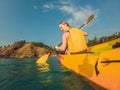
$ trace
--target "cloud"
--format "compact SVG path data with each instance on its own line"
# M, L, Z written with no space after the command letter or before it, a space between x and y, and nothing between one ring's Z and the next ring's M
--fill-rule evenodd
M71 17L66 20L71 24L75 26L79 26L81 21L83 22L86 18L86 17L90 16L90 15L95 13L93 9L89 6L87 6L83 8L84 7L72 6L62 6L60 9L61 11L71 16Z
M43 7L43 8L50 9L54 9L55 7L53 6L56 6L51 3L46 3L48 4L44 4Z
M90 6L84 6L84 7L76 5L73 0L69 0L63 1L64 0L60 0L57 2L50 2L43 5L43 8L49 10L47 9L51 10L55 9L61 11L65 16L66 14L68 18L65 20L67 21L71 24L70 25L77 27L79 27L81 23L82 21L82 24L84 20L85 22L86 18L87 18L92 14L93 14L97 15L99 11L98 9L94 9Z

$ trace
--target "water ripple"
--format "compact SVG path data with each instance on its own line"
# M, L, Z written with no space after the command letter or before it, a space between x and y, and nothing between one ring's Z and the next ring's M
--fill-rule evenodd
M0 58L0 90L78 90L78 87L81 90L93 90L93 88L79 78L74 75L71 71L67 69L58 62L57 57L50 57L46 64L37 64L34 62L38 59L6 59Z

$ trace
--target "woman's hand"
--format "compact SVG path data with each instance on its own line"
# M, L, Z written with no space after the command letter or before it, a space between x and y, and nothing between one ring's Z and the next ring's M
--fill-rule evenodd
M59 50L59 48L56 44L55 48L58 52Z

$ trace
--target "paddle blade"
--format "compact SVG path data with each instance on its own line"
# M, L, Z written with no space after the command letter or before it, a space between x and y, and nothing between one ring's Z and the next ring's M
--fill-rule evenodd
M49 52L48 54L46 54L40 57L36 62L37 64L46 63L47 60L50 54Z
M84 23L84 25L88 24L94 17L94 15L93 15L89 16L89 17Z

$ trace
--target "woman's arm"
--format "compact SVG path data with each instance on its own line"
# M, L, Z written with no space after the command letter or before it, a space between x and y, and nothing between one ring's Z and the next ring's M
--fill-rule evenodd
M55 49L59 51L65 51L65 50L67 46L67 40L69 36L69 32L65 32L64 34L63 32L62 41L62 45L60 46L55 46Z

